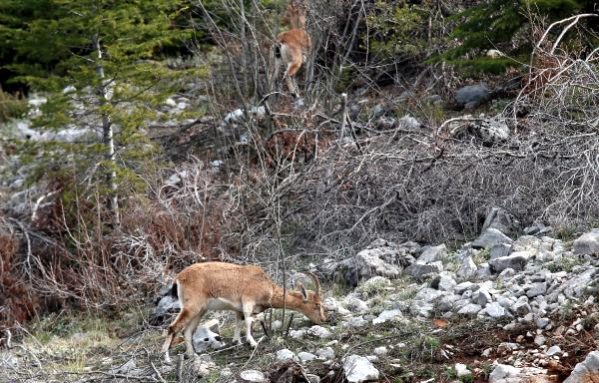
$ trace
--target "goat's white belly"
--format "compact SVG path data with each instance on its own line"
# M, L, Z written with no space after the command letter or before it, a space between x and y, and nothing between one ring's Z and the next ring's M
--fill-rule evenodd
M210 310L230 310L237 311L241 312L242 310L241 302L235 302L222 298L214 298L208 300L207 309Z

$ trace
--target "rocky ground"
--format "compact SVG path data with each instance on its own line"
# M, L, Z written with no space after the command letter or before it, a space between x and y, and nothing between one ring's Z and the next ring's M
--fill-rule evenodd
M514 239L509 237L511 217L499 209L493 209L479 237L455 250L444 246L421 246L412 242L397 244L379 240L352 257L341 260L325 260L311 268L329 281L325 304L332 313L330 324L312 327L299 313L281 322L280 312L264 317L269 336L264 336L260 326L255 326L255 337L261 339L255 351L246 345L231 345L232 319L227 313L213 313L213 320L195 334L194 343L198 356L191 360L176 359L173 365L164 364L159 353L165 323L176 309L176 303L166 296L159 300L157 306L141 305L110 317L56 315L37 321L12 339L4 339L5 348L0 353L0 382L122 381L289 382L493 382L593 382L599 380L599 354L596 343L599 326L599 307L596 303L596 275L599 270L599 229L568 240L555 238L551 228L540 225L526 229L527 234ZM175 347L173 354L182 354L181 345Z

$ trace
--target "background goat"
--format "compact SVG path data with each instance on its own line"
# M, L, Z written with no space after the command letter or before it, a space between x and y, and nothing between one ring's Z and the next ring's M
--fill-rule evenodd
M300 291L288 291L285 295L283 288L274 283L260 267L252 265L239 265L221 262L195 263L178 273L170 293L179 297L182 308L179 314L169 327L163 348L165 355L165 361L170 362L169 350L176 333L183 330L186 346L186 356L193 356L192 336L202 317L208 310L231 310L237 313L237 321L233 341L241 343L240 336L242 321L246 322L246 339L254 348L257 344L251 334L252 316L269 308L285 308L303 313L314 323L321 323L327 320L320 296L320 282L314 274L309 274L315 283L315 292L307 291L301 286Z
M286 66L284 77L287 83L288 89L295 97L299 97L295 76L305 61L312 47L312 43L310 35L305 31L306 17L306 7L301 0L292 0L288 5L283 20L291 29L277 35L275 47L275 68L272 80L276 81L279 75L279 70L282 65Z

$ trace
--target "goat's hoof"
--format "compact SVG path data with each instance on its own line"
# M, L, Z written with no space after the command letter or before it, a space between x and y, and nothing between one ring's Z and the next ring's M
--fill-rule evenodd
M249 341L249 345L253 348L256 348L258 344L256 341L252 340L253 341Z
M190 353L192 354L186 353L184 355L184 359L192 359L197 355L194 353Z

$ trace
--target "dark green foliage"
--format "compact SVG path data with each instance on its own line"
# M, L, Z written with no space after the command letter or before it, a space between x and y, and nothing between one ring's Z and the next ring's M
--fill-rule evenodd
M105 195L110 193L103 184L112 171L116 172L116 182L121 192L130 188L138 189L145 182L141 179L156 165L150 159L157 149L150 140L144 127L151 121L159 121L166 117L157 112L157 108L167 96L179 90L186 78L202 75L203 69L172 70L160 61L162 48L181 44L192 37L192 30L184 25L182 16L188 9L186 1L176 0L137 1L131 0L16 0L1 2L0 7L0 58L8 69L17 74L16 80L27 84L34 90L46 94L48 101L42 108L42 113L34 122L37 127L45 131L76 127L87 129L89 133L75 142L59 142L28 144L23 148L29 150L30 158L39 169L36 174L47 178L81 182L96 186L87 191ZM109 140L101 137L113 127L116 156L109 157Z
M460 40L459 45L449 49L444 53L444 58L463 67L480 71L489 71L495 73L514 63L507 60L494 58L495 64L488 60L474 60L467 64L462 58L467 53L480 54L488 49L499 49L507 54L520 56L531 52L535 43L534 39L540 37L534 34L539 31L533 29L533 25L547 27L550 22L584 12L592 12L595 2L586 0L532 0L514 1L490 0L470 8L450 18L457 24L451 36ZM588 21L582 20L582 24Z

